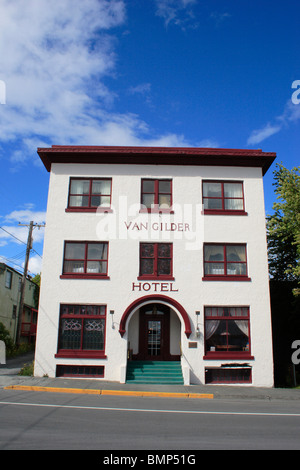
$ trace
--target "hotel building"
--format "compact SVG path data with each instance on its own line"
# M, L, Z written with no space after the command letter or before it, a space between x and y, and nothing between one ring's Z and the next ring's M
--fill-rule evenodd
M252 150L192 148L54 146L37 150L50 177L35 358L35 375L54 377L85 377L124 383L243 384L259 387L273 387L273 356L263 183L263 177L275 158L276 154Z

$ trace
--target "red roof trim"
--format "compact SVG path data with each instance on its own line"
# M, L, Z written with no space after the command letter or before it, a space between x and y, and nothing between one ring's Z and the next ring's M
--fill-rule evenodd
M196 148L182 147L135 147L113 146L74 146L54 145L49 148L38 148L37 151L47 170L50 171L52 163L67 163L104 164L102 163L117 164L183 165L228 166L251 167L261 167L264 175L276 157L276 153L264 152L260 149L253 150L245 149Z

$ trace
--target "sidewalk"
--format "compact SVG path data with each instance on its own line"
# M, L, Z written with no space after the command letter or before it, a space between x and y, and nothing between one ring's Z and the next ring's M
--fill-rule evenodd
M21 357L7 360L6 365L0 365L0 389L9 389L63 393L68 393L129 396L145 396L174 397L208 399L255 399L278 400L300 400L300 389L271 388L262 388L246 386L200 385L188 385L190 386L176 385L122 384L115 382L110 382L93 379L75 379L19 376L18 374L23 365L33 362L34 353L29 353Z

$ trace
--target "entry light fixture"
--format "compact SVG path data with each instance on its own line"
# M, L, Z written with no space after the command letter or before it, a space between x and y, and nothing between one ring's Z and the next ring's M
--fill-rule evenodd
M112 320L112 329L116 328L114 327L113 316L114 314L114 310L110 310L109 312L111 316Z
M196 317L196 335L199 339L200 336L200 334L199 321L200 311L195 311Z

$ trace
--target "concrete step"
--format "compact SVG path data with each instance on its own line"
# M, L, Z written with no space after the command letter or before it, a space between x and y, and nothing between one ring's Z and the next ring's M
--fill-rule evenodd
M183 378L182 373L181 366L180 362L174 361L129 361L127 365L127 374L126 383L172 384L183 384Z

